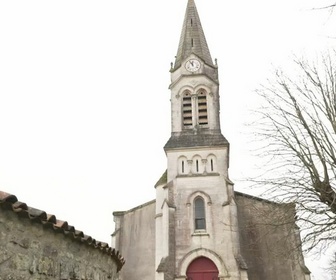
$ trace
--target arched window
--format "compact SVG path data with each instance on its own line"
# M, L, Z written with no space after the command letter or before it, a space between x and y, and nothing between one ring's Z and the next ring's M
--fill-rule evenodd
M183 123L184 127L191 127L192 125L192 102L191 95L189 91L185 91L183 95L182 113L183 117Z
M201 197L199 196L195 198L194 203L194 210L195 230L205 230L206 228L205 210L205 206L204 199Z
M197 125L203 127L208 125L208 119L207 96L207 91L203 88L199 90L195 93L188 90L184 90L182 97L182 118L183 128L190 129Z
M179 175L185 175L189 173L189 168L187 158L184 156L180 156L178 159L177 165L178 169L178 171L177 169Z
M213 173L217 172L217 161L215 155L211 154L207 156L206 167L206 171L209 173Z
M203 173L205 169L205 165L200 155L195 155L194 157L193 155L192 162L192 173L195 174L201 174Z
M208 123L207 103L207 98L205 90L204 91L203 89L199 91L197 97L198 116L198 124L201 125L207 125Z

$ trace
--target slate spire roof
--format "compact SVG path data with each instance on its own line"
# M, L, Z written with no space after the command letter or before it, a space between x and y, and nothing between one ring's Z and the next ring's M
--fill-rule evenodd
M207 64L211 66L214 66L210 53L206 40L202 27L201 23L194 0L188 0L183 26L174 67L175 70L180 67L182 62L192 53L196 55L200 58Z

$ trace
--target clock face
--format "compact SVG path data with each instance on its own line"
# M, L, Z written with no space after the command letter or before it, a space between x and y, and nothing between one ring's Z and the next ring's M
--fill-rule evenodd
M191 72L193 72L197 71L200 67L200 62L198 60L194 59L191 59L187 61L185 65L186 69Z

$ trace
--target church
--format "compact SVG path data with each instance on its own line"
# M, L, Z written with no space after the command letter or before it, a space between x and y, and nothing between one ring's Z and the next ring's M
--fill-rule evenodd
M302 253L299 229L295 223L295 205L277 203L242 193L234 191L234 184L229 177L230 144L221 132L220 121L220 100L217 62L212 59L194 0L188 0L186 11L176 57L170 69L171 81L169 88L171 92L171 137L163 147L167 158L167 168L155 185L156 199L129 210L114 212L115 231L112 235L112 245L126 260L120 275L122 280L238 280L310 280L310 272L305 265Z

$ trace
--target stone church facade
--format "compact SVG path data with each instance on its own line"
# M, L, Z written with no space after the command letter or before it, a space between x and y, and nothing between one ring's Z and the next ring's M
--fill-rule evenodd
M186 280L212 280L216 279L247 280L310 280L309 271L305 266L300 246L300 235L295 223L295 210L293 204L278 204L234 191L234 187L229 178L229 142L222 134L220 124L220 100L217 62L213 63L194 0L188 0L183 26L175 62L170 69L171 77L171 136L164 147L167 158L167 169L155 185L156 199L127 211L113 212L116 230L112 235L112 245L127 259L120 276L122 280Z

